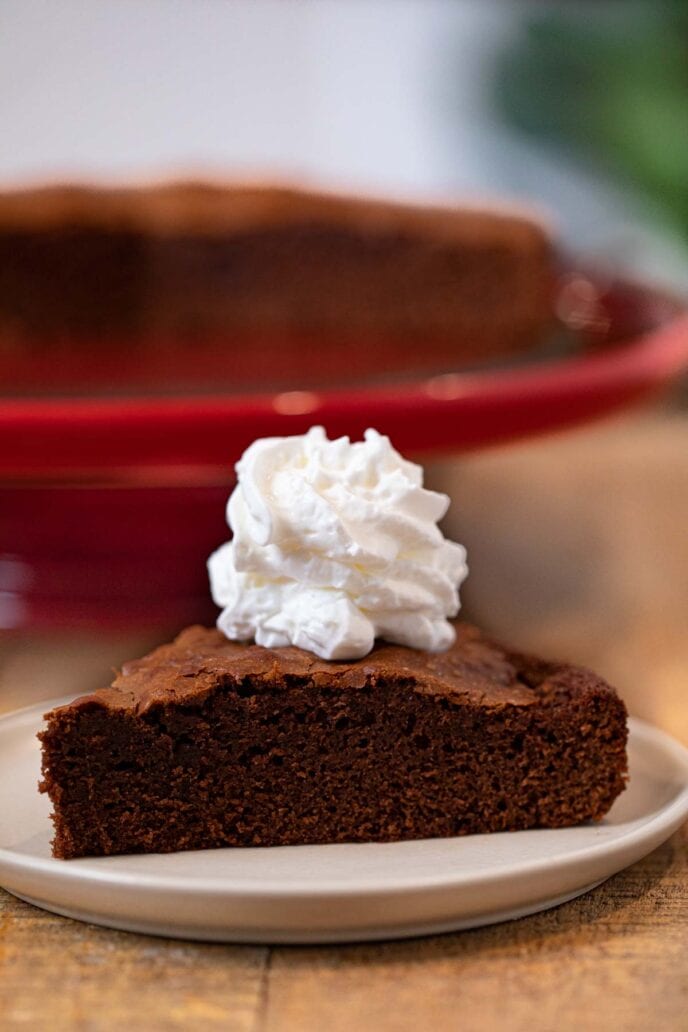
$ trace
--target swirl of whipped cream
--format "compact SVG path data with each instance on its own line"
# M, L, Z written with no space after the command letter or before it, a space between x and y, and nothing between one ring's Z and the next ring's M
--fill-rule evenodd
M212 597L222 610L216 625L231 640L250 640L267 647L295 645L328 660L357 659L371 651L376 637L415 648L438 652L450 647L455 632L447 618L456 615L460 607L458 588L467 574L465 548L444 538L436 524L450 505L448 496L424 489L422 467L403 459L393 448L388 438L369 428L363 442L351 443L348 436L329 441L322 427L314 427L304 436L260 439L250 446L237 465L238 483L229 500L226 514L234 538L212 554L208 562Z

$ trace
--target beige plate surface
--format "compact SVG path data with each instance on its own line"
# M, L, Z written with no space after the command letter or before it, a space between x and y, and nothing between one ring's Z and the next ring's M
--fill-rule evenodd
M688 751L664 733L636 719L630 720L630 785L603 822L594 826L386 844L237 849L63 861L50 858L49 801L38 793L39 749L36 737L42 714L54 704L44 703L0 718L0 883L11 892L43 908L78 919L132 931L200 940L275 943L345 942L410 936L472 927L518 917L554 906L586 891L656 848L688 817Z

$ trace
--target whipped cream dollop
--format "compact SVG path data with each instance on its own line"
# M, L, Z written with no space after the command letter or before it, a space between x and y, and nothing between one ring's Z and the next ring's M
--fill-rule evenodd
M448 618L456 615L460 607L458 587L467 575L466 552L462 545L446 540L436 525L448 509L449 497L423 488L423 468L402 458L386 437L369 428L362 442L351 443L348 436L329 441L322 427L315 427L303 436L259 439L248 448L237 465L238 484L228 500L227 517L234 538L211 555L208 564L213 599L222 610L216 625L228 638L271 647L294 645L331 661L364 657L372 648L376 637L419 649L441 652L452 644L455 634Z

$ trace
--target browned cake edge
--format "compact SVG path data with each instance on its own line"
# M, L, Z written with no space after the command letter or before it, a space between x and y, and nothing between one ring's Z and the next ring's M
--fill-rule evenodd
M540 211L515 205L417 203L274 183L172 181L142 186L110 187L67 183L0 191L0 231L84 227L114 231L179 236L225 234L249 229L317 222L367 232L411 232L438 240L490 247L507 243L513 248L551 249L551 232Z

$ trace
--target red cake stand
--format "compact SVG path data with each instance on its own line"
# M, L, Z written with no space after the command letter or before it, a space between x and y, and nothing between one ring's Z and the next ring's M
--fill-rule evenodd
M688 316L678 303L652 288L626 282L607 283L595 275L572 274L563 281L556 308L569 342L563 351L509 366L446 372L392 383L362 382L340 389L293 389L264 393L230 392L157 396L134 390L118 396L5 397L0 408L0 629L73 626L171 625L212 618L205 572L206 555L227 537L224 509L238 456L255 437L299 433L316 423L324 425L330 436L346 434L356 439L370 425L388 434L402 453L419 456L471 450L590 421L652 395L688 368Z

